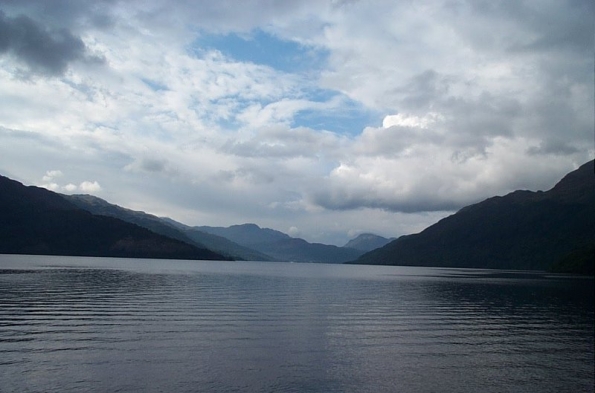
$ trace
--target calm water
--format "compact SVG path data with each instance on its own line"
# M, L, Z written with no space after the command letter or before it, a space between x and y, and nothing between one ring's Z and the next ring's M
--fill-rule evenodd
M208 392L573 392L594 391L594 292L592 279L572 279L545 275L475 270L236 262L205 262L14 256L0 255L0 391L5 392Z

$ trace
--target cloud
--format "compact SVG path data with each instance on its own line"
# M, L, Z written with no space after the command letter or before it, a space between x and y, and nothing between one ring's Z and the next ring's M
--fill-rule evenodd
M440 115L430 112L423 117L416 116L412 115L412 116L404 114L390 115L386 116L383 120L383 127L388 128L392 126L411 127L417 127L425 129L431 124L435 122Z
M101 187L97 181L89 182L91 181L84 181L79 185L79 189L83 192L88 193L93 193L97 192L101 190Z
M86 46L80 37L73 35L71 31L66 28L49 30L29 17L24 15L9 18L4 12L0 11L0 54L9 54L28 67L31 72L49 76L62 76L71 62L79 60L95 62L102 62L102 58L88 54Z
M48 170L42 178L43 183L38 186L57 192L64 192L73 193L77 192L92 193L96 193L102 190L100 184L96 181L85 181L81 182L78 186L72 183L68 183L65 185L61 185L57 182L57 178L60 178L64 177L64 173L60 170Z
M538 146L532 146L527 149L527 153L534 155L545 155L543 156L552 155L573 155L579 153L580 151L578 148L568 144L568 142L560 140L550 140L545 141L541 142Z
M143 156L134 160L134 161L124 167L124 170L134 172L141 173L143 172L151 174L159 174L171 177L178 175L178 170L173 166L171 162L164 158Z
M287 234L291 236L292 237L299 237L301 234L301 232L297 227L293 226L292 226L287 230Z
M343 143L344 139L332 132L317 131L303 127L293 128L281 125L275 126L263 127L254 134L249 134L245 137L238 135L228 139L223 146L224 151L241 157L281 158L304 157L319 157L329 151L339 146Z
M63 173L59 170L50 170L46 172L46 173L43 177L43 181L48 182L52 181L55 178L63 176Z
M56 183L51 182L49 183L44 183L39 186L47 189L56 192L60 190L60 186Z

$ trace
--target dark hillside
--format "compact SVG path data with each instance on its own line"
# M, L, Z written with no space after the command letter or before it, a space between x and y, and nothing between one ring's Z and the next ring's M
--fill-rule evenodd
M584 250L595 243L595 187L594 162L591 161L565 176L555 187L546 192L516 191L505 196L490 198L482 202L469 206L429 227L420 233L401 237L385 246L362 256L355 263L374 264L519 269L548 269L567 255Z
M0 176L0 253L18 254L67 255L90 256L129 257L187 259L223 259L222 256L209 250L199 248L186 243L157 234L146 229L111 217L95 216L67 201L60 195L45 189L36 187L27 187L16 181Z
M170 219L165 219L140 211L135 211L115 205L97 197L89 195L61 195L67 200L79 207L95 215L113 217L123 221L135 224L156 233L202 248L214 251L219 254L225 255L227 259L240 260L260 260L265 261L270 260L270 257L245 247L243 247L227 239L222 237L199 231L193 228L176 222Z

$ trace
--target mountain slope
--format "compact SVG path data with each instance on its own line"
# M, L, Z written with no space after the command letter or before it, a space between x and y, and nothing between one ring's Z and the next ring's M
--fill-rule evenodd
M546 192L516 191L502 197L493 197L474 205L469 206L429 227L420 233L401 237L385 246L362 256L354 263L373 264L493 268L518 269L548 269L567 255L586 249L595 243L595 187L594 162L590 161L567 175L553 188Z
M185 242L201 248L205 248L226 256L229 259L252 260L267 261L272 259L268 256L246 247L241 246L225 238L200 231L169 219L164 219L144 212L127 209L110 203L100 198L89 195L63 195L64 198L79 207L95 215L114 217L127 222L135 224L159 234Z
M253 245L257 249L280 260L288 261L301 262L330 263L341 263L352 260L360 256L363 252L355 249L317 243L311 243L299 238L291 238L269 243L264 243Z
M196 227L197 229L214 234L225 237L239 244L256 250L265 254L269 255L279 261L311 262L326 263L341 263L352 260L360 256L364 252L359 250L316 243L310 243L302 239L297 238L293 238L281 232L267 228L261 228L254 224L243 224L241 225L236 225L225 228L221 227Z
M212 234L198 230L192 227L189 227L183 230L184 234L190 238L206 245L208 248L224 254L229 255L237 259L248 261L273 261L275 258L251 248L243 246L224 237Z
M132 223L162 235L189 243L193 241L180 231L162 222L160 218L143 212L130 210L110 203L100 198L86 194L78 194L76 195L60 195L64 198L76 206L97 216L104 216L113 217L129 223ZM196 246L203 248L208 248L197 242Z
M368 233L364 233L359 235L355 238L350 240L344 247L351 248L363 251L368 252L373 250L384 246L390 242L395 239L389 239L373 234Z
M27 187L16 181L0 176L0 253L58 255L129 257L187 259L203 259L220 260L225 258L209 250L199 248L186 243L157 234L146 229L111 217L95 216L67 201L60 195L45 189L36 187Z
M257 224L247 223L249 224L234 225L227 227L219 227L201 226L195 227L195 229L216 235L224 237L239 244L249 247L255 245L265 243L273 243L278 241L291 239L290 236L282 232L267 228L260 228Z

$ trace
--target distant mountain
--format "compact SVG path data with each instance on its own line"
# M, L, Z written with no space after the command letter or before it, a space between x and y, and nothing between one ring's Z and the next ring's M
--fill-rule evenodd
M229 259L268 261L324 262L329 263L340 263L355 259L361 255L364 251L314 243L309 243L302 239L295 239L279 231L260 227L254 224L235 225L226 228L205 226L191 227L170 219L160 218L143 212L130 210L110 203L97 197L89 195L62 195L66 200L95 215L113 217L148 229L156 233L200 247L209 249L225 256Z
M193 241L179 230L163 222L159 217L139 211L135 211L112 204L100 198L88 194L68 195L58 194L74 205L95 215L114 217L126 222L135 224L159 234L188 243L193 243ZM199 242L194 242L196 246L203 248L208 248Z
M350 240L344 247L356 249L361 251L368 252L373 250L384 246L395 238L390 239L380 236L373 234L368 233L364 233L359 235L355 238Z
M243 246L224 237L197 230L191 226L183 231L187 236L207 246L208 248L232 257L237 260L252 261L274 261L276 258L248 247Z
M241 245L251 248L268 255L279 261L311 262L326 263L341 263L352 260L360 256L364 252L359 250L316 243L310 243L302 239L297 238L293 238L283 233L272 229L262 228L254 224L244 224L227 227L208 227L206 226L196 227L196 229L225 237Z
M170 219L161 218L141 211L135 211L112 204L100 198L89 195L61 195L67 200L79 207L95 215L114 217L119 219L148 229L156 233L188 243L201 248L205 248L216 252L223 255L228 259L271 261L271 257L242 246L223 237L214 235L200 231Z
M429 227L418 234L403 236L381 248L365 254L354 263L372 264L431 266L545 270L549 268L561 271L593 271L594 260L593 247L595 243L595 187L594 162L590 161L567 175L548 192L516 191L501 197L494 197L467 207Z
M311 243L299 238L289 238L289 239L268 243L264 243L257 245L252 245L257 249L280 260L288 261L303 262L334 263L341 263L352 260L360 256L363 252L358 250L317 243Z
M0 253L15 254L65 255L86 256L127 257L182 259L197 259L220 260L225 259L222 255L175 239L158 234L134 224L111 217L94 215L78 207L58 194L42 188L25 186L19 182L0 176Z
M266 243L273 243L279 241L288 240L292 238L290 236L282 232L267 228L260 228L257 224L247 223L248 224L234 225L226 227L197 226L195 229L216 235L224 237L243 246L252 247L250 246Z

